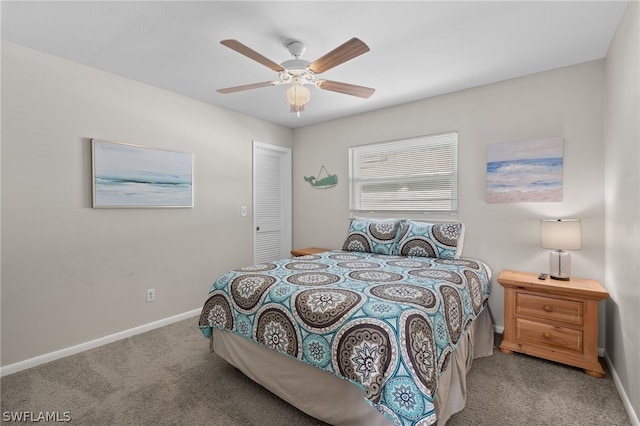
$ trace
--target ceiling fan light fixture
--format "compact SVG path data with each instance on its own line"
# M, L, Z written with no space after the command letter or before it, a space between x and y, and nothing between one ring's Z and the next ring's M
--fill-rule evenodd
M310 93L309 89L304 86L300 84L292 84L287 90L286 94L288 103L289 103L291 108L291 112L299 113L299 112L304 110L304 105L309 102L310 98Z

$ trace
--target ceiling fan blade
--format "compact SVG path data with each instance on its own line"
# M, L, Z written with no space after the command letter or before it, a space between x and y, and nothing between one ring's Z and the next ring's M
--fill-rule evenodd
M369 51L369 47L363 42L357 38L353 38L321 57L317 59L308 66L315 73L322 73L343 63Z
M225 94L254 89L264 87L276 85L278 83L271 81L266 81L268 82L263 82L251 84L232 87L220 89L217 90L217 92Z
M275 71L279 72L285 70L282 66L274 62L255 51L243 44L236 40L232 39L227 39L220 42L223 45L269 68Z
M375 89L367 87L333 81L327 80L318 80L316 86L323 90L327 90L341 93L359 97L363 98L367 98L371 96L375 91Z

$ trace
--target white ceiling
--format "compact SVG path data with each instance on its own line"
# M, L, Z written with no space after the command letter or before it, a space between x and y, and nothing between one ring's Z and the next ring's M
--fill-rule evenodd
M615 1L468 1L350 1L297 2L245 1L123 1L18 2L2 1L2 39L285 126L294 128L503 80L604 57L627 3ZM277 79L277 73L220 44L222 39L236 39L275 62L280 63L291 58L284 45L286 40L297 39L308 45L303 58L311 62L353 37L358 37L370 46L369 52L322 74L322 78L376 88L376 92L367 99L311 88L311 99L299 118L288 110L284 86L268 87L230 94L219 94L216 89Z

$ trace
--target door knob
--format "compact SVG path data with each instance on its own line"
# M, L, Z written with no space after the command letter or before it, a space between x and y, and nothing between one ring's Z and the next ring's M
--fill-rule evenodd
M256 231L259 231L260 229L260 228L258 225L256 228Z

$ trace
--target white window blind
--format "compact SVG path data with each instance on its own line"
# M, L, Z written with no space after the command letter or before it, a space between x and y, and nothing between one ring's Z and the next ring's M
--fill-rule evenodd
M457 131L439 134L352 147L349 150L350 173L349 177L350 212L419 212L452 213L457 211Z

